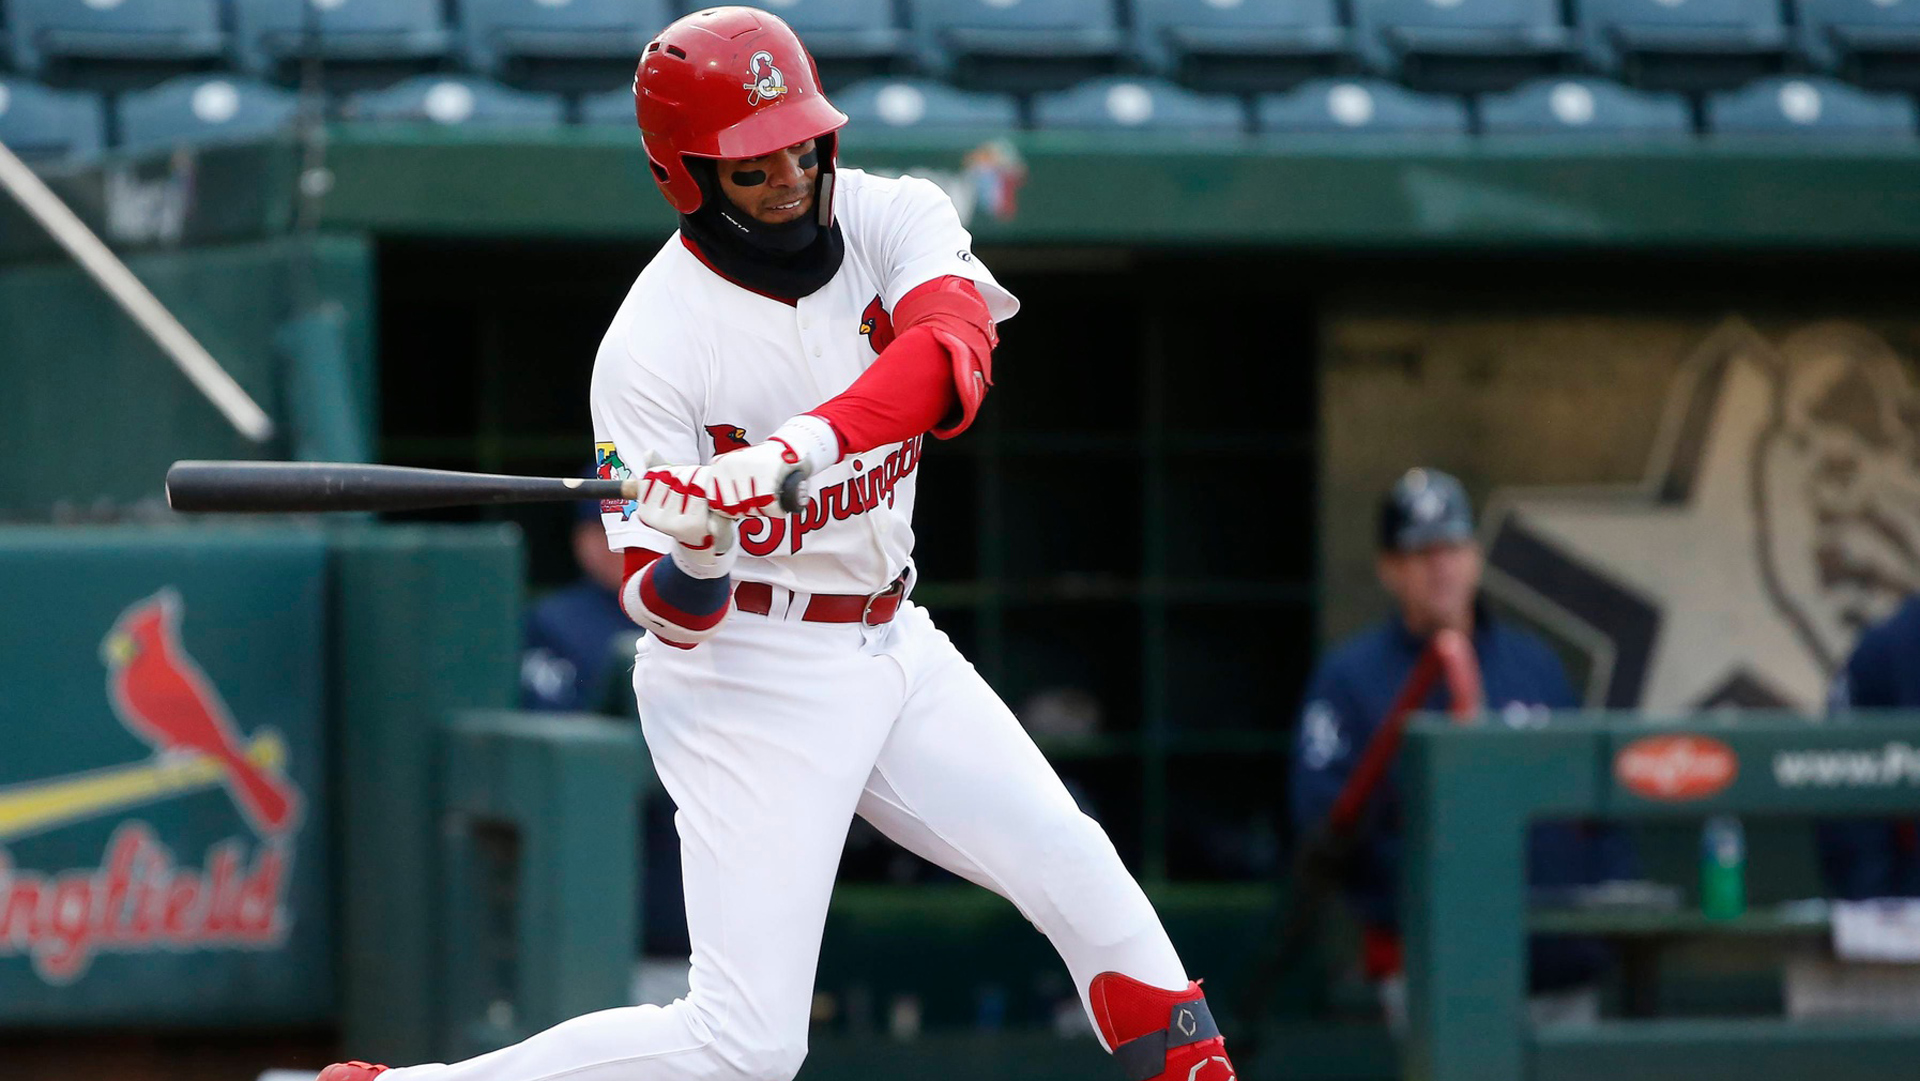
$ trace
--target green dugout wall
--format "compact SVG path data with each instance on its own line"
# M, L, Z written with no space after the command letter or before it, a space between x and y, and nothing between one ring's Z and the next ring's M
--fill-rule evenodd
M1762 821L1911 814L1920 777L1920 717L1889 713L1821 724L1786 716L1651 723L1637 716L1558 717L1538 728L1427 723L1410 728L1404 762L1406 801L1404 892L1410 1028L1404 1070L1409 1081L1581 1081L1614 1078L1798 1081L1835 1075L1893 1077L1909 1074L1920 1051L1920 1032L1909 1021L1619 1020L1584 1026L1532 1027L1525 1018L1525 938L1529 928L1604 934L1652 921L1694 935L1764 934L1769 915L1757 911L1724 921L1701 920L1694 912L1596 913L1550 925L1529 914L1523 857L1527 825L1536 818L1587 818L1630 821L1693 820L1715 813Z
M47 257L0 268L0 376L9 386L0 403L0 520L112 518L139 504L158 506L166 466L180 457L356 457L370 447L374 387L370 345L373 311L371 250L364 237L270 237L188 249L133 252L129 265L276 421L280 433L269 447L252 446L177 372L165 356L73 263ZM9 216L0 225L0 235L16 243L32 232L32 224Z
M1436 248L1480 247L1889 249L1920 239L1920 201L1911 182L1920 160L1913 147L1846 140L1705 140L1682 143L1611 144L1598 141L1398 138L1190 139L1159 133L876 133L853 130L845 139L844 164L953 182L982 245L1037 245ZM331 176L311 202L296 195L302 149L289 143L252 144L125 160L55 178L55 188L112 239L129 247L200 244L284 234L301 225L331 232L454 237L561 237L596 240L664 237L675 225L670 210L654 193L632 132L575 128L500 136L428 125L348 125L329 129L322 159ZM0 253L10 260L52 253L11 206L0 212Z

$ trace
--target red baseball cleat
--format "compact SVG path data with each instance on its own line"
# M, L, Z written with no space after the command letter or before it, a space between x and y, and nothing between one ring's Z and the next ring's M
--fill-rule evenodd
M1128 1081L1236 1081L1235 1071L1197 981L1180 990L1159 989L1110 971L1094 978L1089 992L1096 1021Z
M349 1062L331 1065L320 1072L315 1081L369 1081L390 1068L358 1061Z

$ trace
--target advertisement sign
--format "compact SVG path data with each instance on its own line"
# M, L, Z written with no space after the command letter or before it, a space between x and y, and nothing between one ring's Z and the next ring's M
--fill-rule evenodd
M1651 800L1682 802L1703 799L1719 794L1732 784L1739 772L1738 757L1723 741L1689 733L1639 738L1619 750L1614 758L1614 775L1620 784L1637 795Z
M1613 783L1611 813L1687 816L1733 810L1836 818L1851 814L1910 814L1920 796L1920 735L1914 714L1866 714L1835 722L1779 713L1754 712L1731 724L1723 716L1703 725L1705 730L1672 729L1638 717L1619 721L1605 735Z
M213 1025L324 1020L332 1003L323 793L323 547L313 536L275 532L234 534L77 529L0 532L0 738L0 1024L173 1022Z

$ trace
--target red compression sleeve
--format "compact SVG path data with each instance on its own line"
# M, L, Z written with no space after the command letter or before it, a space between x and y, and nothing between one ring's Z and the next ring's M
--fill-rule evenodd
M828 421L838 435L843 453L856 453L919 436L953 411L957 403L950 354L928 327L917 327L900 333L849 389L810 412Z
M846 391L810 412L828 421L839 437L842 453L856 453L917 436L931 430L945 439L957 434L970 424L990 377L989 357L996 338L986 303L971 280L947 275L918 286L903 297L893 312L896 336L876 360Z

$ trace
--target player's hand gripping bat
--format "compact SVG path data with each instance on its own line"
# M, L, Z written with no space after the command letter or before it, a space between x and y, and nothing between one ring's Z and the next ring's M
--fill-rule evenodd
M625 480L529 477L354 463L247 461L178 461L167 472L166 491L170 508L182 512L267 513L417 510L461 506L592 500L628 500L637 497L638 477ZM805 478L797 471L786 478L781 488L780 507L790 513L801 510L805 499Z

